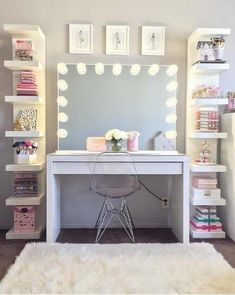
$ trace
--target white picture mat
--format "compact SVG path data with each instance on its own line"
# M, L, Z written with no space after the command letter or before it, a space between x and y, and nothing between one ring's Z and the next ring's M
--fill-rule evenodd
M70 24L69 27L69 52L72 53L93 53L93 25L89 24ZM82 32L82 35L79 35L80 32ZM81 43L81 39L82 37L83 41Z
M142 55L164 55L165 53L165 27L161 26L142 26L142 46L141 51ZM155 37L155 41L153 45L153 42Z
M128 55L129 53L129 26L115 26L107 25L106 28L106 54L115 55ZM119 38L120 43L117 49L116 39L116 35L117 33Z

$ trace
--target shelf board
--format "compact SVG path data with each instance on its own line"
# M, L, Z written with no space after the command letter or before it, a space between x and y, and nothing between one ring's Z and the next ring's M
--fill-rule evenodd
M190 171L195 172L213 172L211 173L216 172L214 173L219 172L226 172L227 169L225 165L213 164L215 165L205 165L191 164L190 167Z
M21 205L28 206L36 206L41 204L43 199L45 196L45 194L43 193L38 196L32 197L22 197L12 196L6 199L6 206L23 206Z
M37 61L21 61L9 60L5 60L4 62L4 66L10 70L17 71L28 70L35 71L39 71L43 69L43 67L41 63Z
M6 234L6 239L40 239L40 237L43 231L44 231L44 227L42 226L38 226L35 230L34 232L14 232L14 230L12 227Z
M45 36L40 27L41 26L36 25L32 25L12 24L5 24L4 27L4 31L8 32L9 34L16 35L20 35L24 37L39 37L44 38Z
M226 98L206 98L199 97L192 99L190 103L190 106L210 106L227 105L228 103L228 99Z
M225 37L230 35L231 33L231 29L229 28L197 28L190 36L190 38L191 40L196 39L208 38L209 39L215 37Z
M193 132L195 133L190 133L189 138L204 139L216 139L227 138L227 135L229 135L225 132Z
M230 69L230 65L227 63L195 63L191 68L191 72L192 74L209 75L217 75L225 71Z
M214 198L198 198L192 197L191 200L191 204L195 206L225 206L226 204L226 199L222 198L212 199Z
M6 165L6 171L11 172L23 172L42 171L45 167L45 163L38 163L36 164L10 164Z
M5 136L7 137L11 137L20 138L18 137L25 138L37 138L45 136L43 135L45 134L41 131L35 130L31 130L27 131L5 131Z
M43 97L39 96L5 96L5 102L16 104L43 104Z
M206 232L198 231L194 230L191 226L190 229L190 233L193 238L202 238L200 239L209 238L225 238L225 232L221 230L222 231L214 232Z

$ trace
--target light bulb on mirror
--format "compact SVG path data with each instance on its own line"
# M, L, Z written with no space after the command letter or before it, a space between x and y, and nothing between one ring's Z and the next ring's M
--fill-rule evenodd
M175 139L177 136L177 132L174 130L168 130L165 134L168 139Z
M118 63L117 63L113 65L112 71L113 75L118 76L121 74L122 70L122 65Z
M68 120L68 115L66 113L62 112L61 111L58 115L58 120L63 123L67 122Z
M85 75L87 73L87 69L85 64L83 63L78 63L77 66L77 70L80 75Z
M62 128L57 131L57 136L60 138L66 138L68 135L68 131L66 129L62 129Z
M171 107L173 107L177 105L177 101L176 97L169 97L171 98L167 99L166 104L166 106L170 108Z
M66 91L68 89L68 85L66 81L62 79L58 80L58 86L59 90L64 91Z
M158 73L160 68L159 65L155 64L154 64L150 66L148 70L148 72L150 76L154 76Z
M104 65L101 63L97 63L95 66L95 71L97 75L102 75L104 72Z
M171 77L175 75L178 71L178 66L174 64L172 65L171 65L167 68L166 72L167 76Z
M166 122L169 123L175 123L177 121L177 117L175 113L170 113L172 114L168 114L165 118Z
M168 92L172 92L176 90L178 86L178 85L176 81L172 81L168 83L166 87L166 89Z
M57 69L60 74L65 75L68 73L68 69L65 63L60 63L57 65Z
M140 72L141 68L139 64L135 64L131 66L130 73L132 76L137 76Z
M68 105L68 101L64 96L60 96L57 98L57 102L60 107L66 107Z

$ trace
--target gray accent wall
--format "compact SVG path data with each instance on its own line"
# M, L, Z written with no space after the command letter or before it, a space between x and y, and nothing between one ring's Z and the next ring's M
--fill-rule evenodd
M178 81L179 85L177 110L178 116L177 127L178 133L177 146L179 151L184 151L185 121L186 70L187 50L187 38L196 27L230 27L233 35L227 39L226 52L227 59L231 66L231 70L222 75L221 82L225 90L235 90L235 16L235 0L113 0L23 0L19 1L13 0L0 0L1 7L0 12L0 227L9 227L12 223L12 208L5 208L5 200L11 192L11 173L5 173L5 165L13 161L12 140L4 138L4 131L12 128L12 108L10 104L4 103L4 96L12 94L12 73L3 67L3 60L11 58L11 41L10 36L3 32L3 23L36 24L40 25L46 35L47 119L47 153L53 152L57 147L57 140L56 136L57 122L56 116L57 112L56 97L57 93L56 80L56 64L62 61L68 63L86 62L91 63L102 62L107 64L117 62L125 64L137 63L142 64L175 64L179 65ZM75 176L69 177L65 176L62 182L62 205L63 209L62 220L63 225L70 226L92 226L100 204L100 200L93 201L92 196L87 194L88 178ZM146 226L167 224L167 209L162 210L160 204L149 196L145 197L146 193L141 193L134 198L130 199L130 207L138 224ZM68 23L92 23L94 27L94 54L90 55L68 54ZM125 24L130 25L130 56L108 56L104 55L105 47L105 24ZM165 56L161 57L155 56L140 56L141 33L141 25L166 25L166 45ZM167 194L170 186L168 181L163 182L160 176L156 180L150 177L144 180L156 192L162 195Z

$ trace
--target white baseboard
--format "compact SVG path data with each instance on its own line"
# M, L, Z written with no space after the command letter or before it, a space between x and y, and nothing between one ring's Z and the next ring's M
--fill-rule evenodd
M158 224L152 223L154 224L146 223L139 223L141 224L135 223L135 227L138 228L170 228L170 225L168 224ZM94 228L94 224L61 224L61 228L65 229L72 228ZM110 228L121 228L123 227L118 224L113 224L115 225L110 225Z
M135 222L135 227L138 228L170 228L170 225L168 224L156 224L144 223L136 224ZM90 229L94 228L94 224L61 224L61 228L65 229L69 229L69 228L73 229L78 228L85 228ZM0 228L0 230L4 230L9 229L13 226L11 225L1 225ZM109 227L112 228L123 228L119 225L113 225Z

